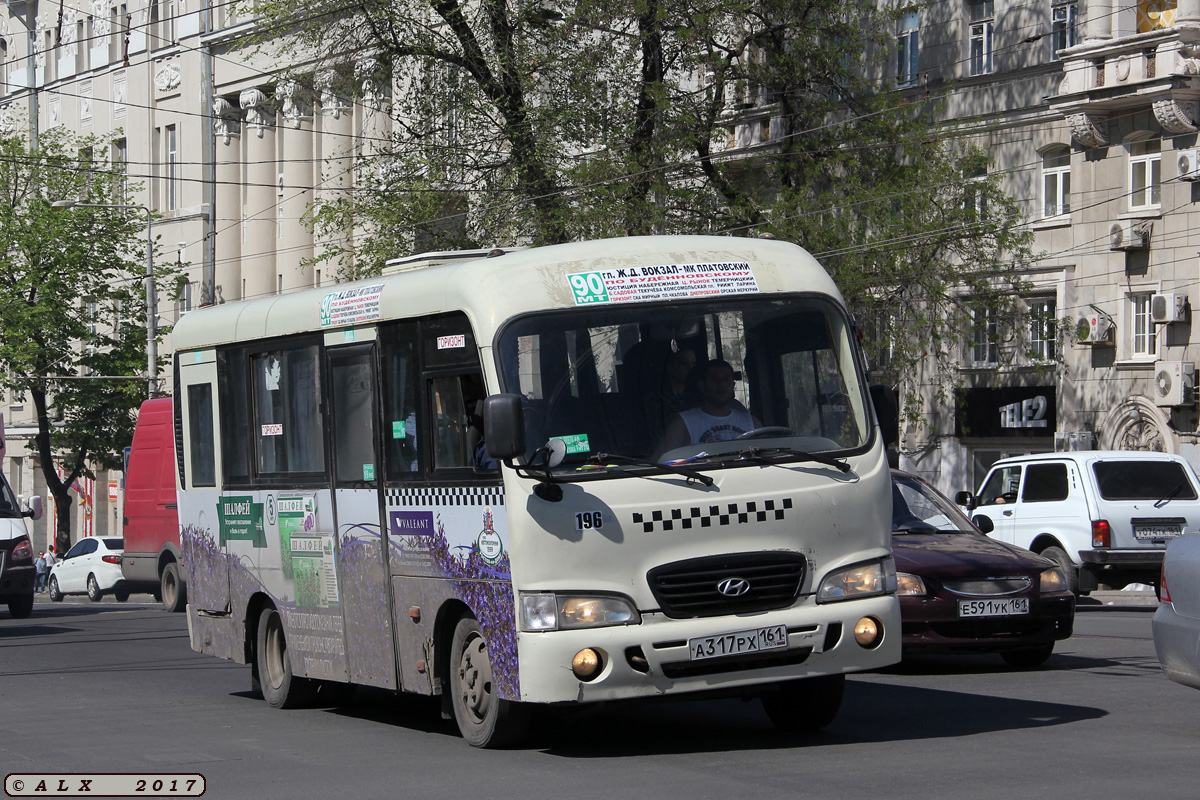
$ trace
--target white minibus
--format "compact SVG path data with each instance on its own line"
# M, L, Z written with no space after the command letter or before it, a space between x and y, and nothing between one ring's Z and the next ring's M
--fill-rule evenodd
M773 722L789 730L819 729L836 716L847 674L898 662L901 630L890 544L890 482L884 447L850 319L832 279L804 249L776 240L717 237L646 237L605 240L399 263L377 279L195 310L174 328L179 515L192 648L251 666L253 682L273 707L335 701L356 684L437 696L472 746L501 746L520 737L533 704L577 704L713 693L759 698Z

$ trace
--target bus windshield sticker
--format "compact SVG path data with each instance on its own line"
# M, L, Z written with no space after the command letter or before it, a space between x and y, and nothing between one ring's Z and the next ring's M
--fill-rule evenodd
M402 439L406 438L406 423L404 420L392 421L392 439Z
M283 425L280 423L276 423L272 424L261 424L261 434L263 437L276 436L281 436L283 432Z
M374 464L366 464L362 465L363 481L373 481L375 478Z
M383 287L382 283L369 286L353 288L325 295L321 303L319 321L322 328L334 326L352 325L380 319L380 298Z
M437 337L437 350L465 348L465 334L455 335L441 336Z
M585 305L672 300L710 296L755 293L759 291L755 277L749 264L745 262L724 262L704 264L633 267L569 274L567 278L577 306Z
M579 434L575 435L568 435L553 437L562 440L566 447L566 454L577 454L590 452L590 446L587 434Z

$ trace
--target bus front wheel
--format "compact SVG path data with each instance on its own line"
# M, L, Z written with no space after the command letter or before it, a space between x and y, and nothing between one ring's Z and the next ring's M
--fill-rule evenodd
M843 696L845 683L845 674L838 674L791 681L779 685L778 690L761 698L764 709L771 720L777 727L787 732L800 733L817 731L831 723L839 711Z
M282 620L277 610L269 607L262 610L259 618L256 640L256 656L260 688L265 701L274 708L295 708L311 702L316 692L316 684L311 680L293 675Z
M452 701L455 719L462 735L472 747L495 748L515 743L524 735L527 724L527 710L519 703L497 697L488 645L477 620L467 617L459 621L453 635L450 660Z

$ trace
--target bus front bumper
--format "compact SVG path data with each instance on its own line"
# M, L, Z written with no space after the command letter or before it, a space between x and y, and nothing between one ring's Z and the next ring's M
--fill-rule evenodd
M674 620L657 613L643 615L641 624L563 631L523 632L518 635L521 700L540 703L588 702L746 688L795 679L876 669L899 662L901 650L900 606L894 595L818 605L810 601L789 609L755 614ZM780 625L787 627L787 646L707 658L693 658L691 643L732 634L746 634ZM578 678L572 668L573 658L587 648L599 655L600 669L589 679ZM883 633L875 647L864 647L855 641L855 627L863 617L873 618Z

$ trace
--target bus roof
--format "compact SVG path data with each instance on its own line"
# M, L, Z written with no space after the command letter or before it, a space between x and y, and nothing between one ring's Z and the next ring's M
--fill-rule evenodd
M669 265L748 264L759 293L810 291L841 298L833 281L812 256L795 244L777 240L710 236L652 236L598 240L507 251L500 255L480 257L299 292L202 308L185 315L174 328L171 341L176 352L313 331L322 331L452 311L464 311L473 322L480 345L488 346L498 326L518 313L577 306L568 275L606 270Z

